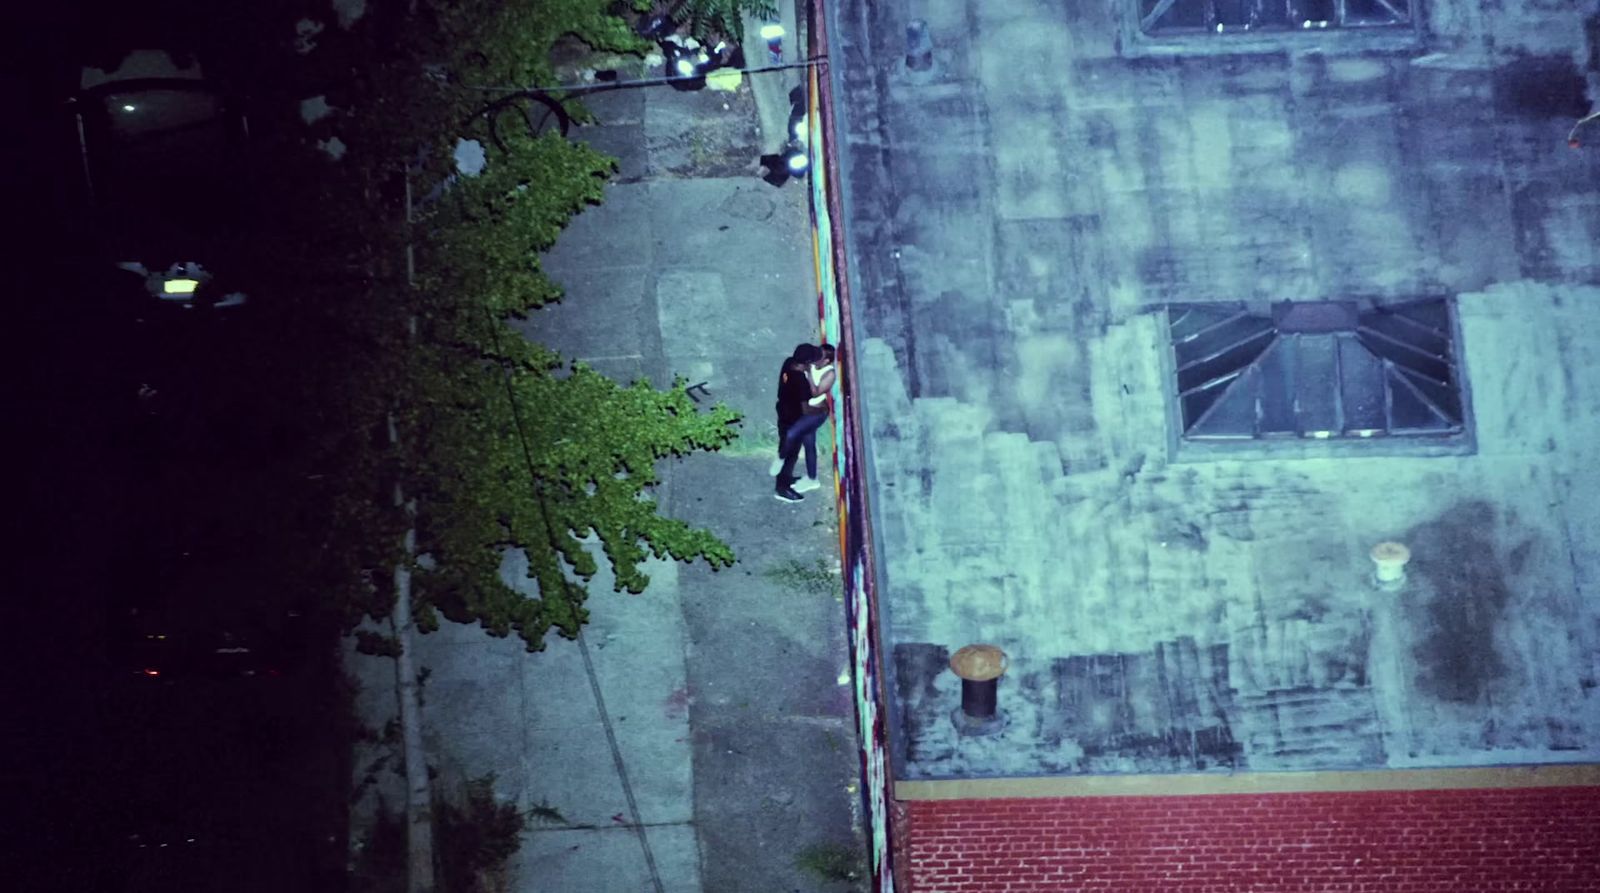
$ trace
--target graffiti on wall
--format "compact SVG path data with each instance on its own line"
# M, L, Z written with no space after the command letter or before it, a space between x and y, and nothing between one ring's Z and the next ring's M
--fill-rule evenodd
M864 501L864 471L859 458L860 436L852 386L854 359L848 340L847 304L841 298L835 222L839 196L829 151L827 120L829 91L825 68L812 65L808 71L808 124L812 174L810 178L813 242L821 333L825 343L840 345L841 373L834 387L832 437L843 581L847 604L860 755L861 793L870 841L872 888L880 893L893 893L888 802L888 763L886 728L881 710L883 690L878 657L870 541ZM826 34L820 26L812 32L812 58L826 58Z

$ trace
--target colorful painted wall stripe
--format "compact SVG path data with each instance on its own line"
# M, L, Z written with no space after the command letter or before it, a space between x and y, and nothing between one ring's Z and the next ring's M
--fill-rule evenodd
M825 61L808 69L808 110L812 230L821 334L825 343L839 345L841 374L833 392L834 407L832 433L843 584L846 595L860 754L860 787L870 846L871 889L891 893L895 888L892 860L889 767L886 724L883 709L886 702L878 643L871 532L867 521L865 472L860 458L864 449L855 394L856 369L842 247L840 190L833 149L830 84ZM809 53L813 60L826 60L828 44L820 0L812 5Z

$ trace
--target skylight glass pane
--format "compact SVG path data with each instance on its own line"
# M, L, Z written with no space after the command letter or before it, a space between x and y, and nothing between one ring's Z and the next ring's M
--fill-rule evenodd
M1381 361L1367 350L1354 337L1339 337L1338 342L1345 432L1359 435L1363 432L1381 432L1387 427L1385 413L1384 371Z
M1160 9L1161 0L1141 0L1141 19L1147 20L1147 29L1153 31L1200 29L1205 28L1205 0L1176 0L1152 22L1148 22L1150 15Z
M1256 432L1258 370L1252 368L1235 380L1191 429L1191 436L1206 438L1253 438Z
M1461 414L1459 397L1454 387L1420 376L1402 368L1399 373L1428 401L1451 422L1459 421Z
M1175 34L1243 35L1262 30L1319 31L1340 27L1365 28L1402 27L1411 22L1414 0L1139 0L1132 8L1137 10L1142 31L1152 35Z
M1421 348L1392 339L1365 327L1359 336L1364 346L1376 355L1395 364L1441 382L1449 382L1451 375L1448 361Z
M1221 24L1228 28L1245 27L1250 23L1251 8L1256 0L1214 0L1216 13L1216 24Z
M1386 306L1383 311L1402 316L1419 324L1448 335L1452 329L1447 302L1443 299L1430 299Z
M1174 305L1169 308L1169 326L1172 339L1174 343L1186 340L1202 330L1218 324L1241 314L1244 310L1239 305L1228 305L1221 307L1210 305Z
M1280 29L1286 26L1289 20L1287 0L1266 0L1259 5L1254 25L1258 28L1273 28Z
M1465 408L1450 334L1454 331L1447 300L1436 299L1408 304L1375 306L1369 301L1280 302L1268 314L1247 312L1242 304L1171 306L1168 314L1183 435L1192 439L1295 437L1358 439L1394 434L1434 435L1464 432Z
M1335 0L1294 0L1293 6L1294 24L1302 27L1309 26L1313 29L1323 25L1330 26L1337 24L1337 12Z
M1218 354L1179 370L1178 377L1180 389L1186 391L1218 378L1226 377L1249 365L1271 343L1272 333L1268 330L1261 330L1245 341L1234 345Z
M1300 433L1305 436L1331 436L1343 429L1339 415L1339 385L1335 345L1332 335L1310 336L1295 335L1296 346L1295 387Z
M1403 373L1391 369L1388 378L1392 409L1391 418L1393 429L1398 432L1437 432L1446 430L1450 427L1421 397L1414 387L1408 383Z
M1204 415L1223 393L1232 379L1216 381L1207 387L1183 395L1181 399L1183 428L1187 431Z
M1260 430L1262 434L1298 434L1298 421L1294 403L1294 338L1280 338L1266 351L1257 363L1261 370L1260 399L1261 411Z
M1361 325L1378 332L1398 342L1412 346L1431 354L1442 355L1448 350L1449 340L1447 333L1395 313L1378 310L1362 315Z
M1177 356L1180 366L1207 359L1231 349L1242 342L1272 333L1271 321L1258 317L1242 315L1198 332L1177 344Z
M1409 5L1407 0L1345 0L1345 25L1388 25L1401 24L1409 21Z

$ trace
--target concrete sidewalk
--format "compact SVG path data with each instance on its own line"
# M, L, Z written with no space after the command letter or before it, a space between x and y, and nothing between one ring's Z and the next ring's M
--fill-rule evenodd
M854 886L799 865L804 854L834 846L862 853L855 738L832 492L827 486L796 506L774 502L767 469L776 441L771 407L777 367L797 342L818 340L806 185L775 189L759 180L752 165L760 151L749 84L736 93L682 93L663 86L596 95L588 103L601 123L572 133L622 160L604 204L578 215L545 263L568 297L524 324L530 336L623 382L642 377L663 385L679 374L746 415L740 443L723 452L663 464L659 498L666 514L712 530L735 549L740 563L715 574L701 565L652 564L652 586L641 596L614 593L604 571L592 584L584 646L554 637L539 655L470 627L447 628L419 641L420 662L429 669L424 710L429 750L445 786L493 771L498 794L525 809L547 805L562 817L532 826L513 862L510 889L525 891L844 891ZM365 658L362 713L369 724L392 710L392 668Z

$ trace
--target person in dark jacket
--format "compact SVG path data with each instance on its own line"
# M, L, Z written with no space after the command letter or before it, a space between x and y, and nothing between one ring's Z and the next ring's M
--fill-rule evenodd
M814 378L813 368L825 366L823 349L813 344L800 344L781 368L777 393L776 410L779 435L779 454L771 470L775 477L775 497L781 501L796 502L803 499L799 488L809 491L819 488L815 433L828 416L828 401L812 402L815 397L827 394L834 383L835 373L831 368ZM805 454L807 474L802 482L793 475L796 461L803 448Z

